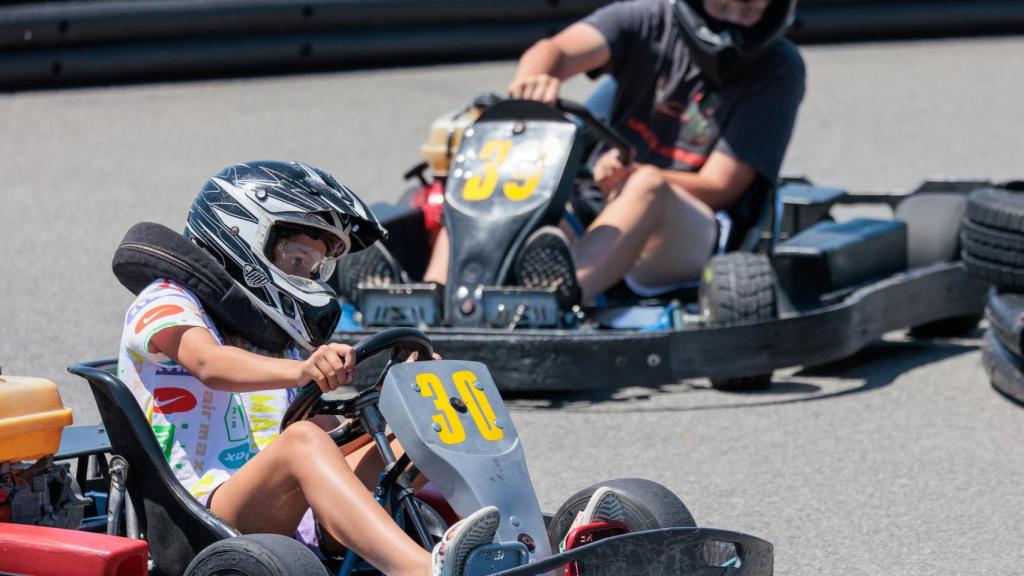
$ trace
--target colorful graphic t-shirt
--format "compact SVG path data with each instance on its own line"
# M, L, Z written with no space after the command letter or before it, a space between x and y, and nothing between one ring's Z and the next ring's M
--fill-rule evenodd
M195 326L208 328L220 344L225 342L193 293L171 281L157 280L139 294L127 313L119 352L118 375L131 389L147 417L162 449L179 481L195 496L203 496L224 481L277 436L280 420L293 394L293 390L274 390L244 393L235 393L211 389L165 355L148 351L150 340L158 332L171 326ZM287 357L298 358L298 351L288 351ZM247 348L243 343L232 341L231 345ZM267 354L248 347L250 351Z

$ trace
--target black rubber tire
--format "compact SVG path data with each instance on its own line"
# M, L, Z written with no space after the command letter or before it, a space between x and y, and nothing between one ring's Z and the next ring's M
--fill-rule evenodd
M1011 267L1024 268L1024 236L1007 232L990 229L994 234L986 234L973 231L969 233L966 228L962 236L962 243L963 251L978 259ZM996 237L997 233L1003 237ZM1017 240L1015 247L1013 240Z
M1018 192L997 188L983 188L971 193L969 197L966 212L966 217L975 223L1002 230L1024 233L1024 194Z
M548 536L553 550L557 550L578 512L584 509L591 495L600 487L607 486L616 490L621 498L626 517L625 522L634 531L674 527L695 527L696 523L692 515L680 498L667 488L660 484L649 480L636 478L626 478L609 480L597 483L572 495L561 505L552 518L548 526Z
M705 268L699 289L699 300L702 316L708 325L723 325L770 320L777 316L774 271L766 255L736 252L713 257ZM712 378L711 383L714 388L725 391L747 392L767 389L771 383L771 373L749 376L725 378Z
M292 538L275 534L251 534L219 541L209 546L194 558L185 571L185 576L328 576L327 570L314 553L301 543Z
M964 250L962 256L967 272L1003 290L1020 292L1024 290L1024 269L982 259Z
M978 313L948 318L946 318L914 327L909 330L909 336L916 338L944 338L970 335L976 329L978 324L984 317L984 313Z
M921 267L935 263L956 260L960 252L959 237L960 224L965 211L967 199L962 193L940 192L920 192L912 195L900 202L895 211L895 217L905 222L907 227L907 263L910 268Z
M1024 251L1024 231L1018 232L1007 231L989 227L965 218L962 223L961 233L962 237L967 237L974 243L984 244L988 246L1000 248L1005 250Z
M1024 335L1024 295L1011 293L999 293L992 289L989 296L985 311L986 316L989 322L990 331L1002 345L1018 357L1022 356Z
M991 384L995 390L1014 402L1024 406L1024 374L1021 369L1024 364L1021 358L1002 346L993 334L988 332L982 342L982 364L989 376Z

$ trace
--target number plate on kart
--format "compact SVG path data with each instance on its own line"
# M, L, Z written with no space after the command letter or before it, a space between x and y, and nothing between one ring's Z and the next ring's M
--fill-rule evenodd
M546 203L553 194L561 178L577 129L575 125L566 121L513 120L481 121L466 131L452 166L446 189L446 201L455 209L478 218L490 219L507 217L528 212Z
M552 291L520 288L484 288L482 298L485 324L492 327L507 328L523 327L544 328L557 327L561 316L555 295Z
M441 289L436 284L409 284L384 287L360 287L360 308L363 318L363 324L369 326L436 326L440 323L439 304L441 296Z

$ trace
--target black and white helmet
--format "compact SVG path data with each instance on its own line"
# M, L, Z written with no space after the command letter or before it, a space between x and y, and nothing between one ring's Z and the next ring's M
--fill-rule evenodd
M706 76L719 86L727 83L753 66L771 44L781 37L794 21L797 0L769 0L762 17L750 28L719 21L709 16L705 9L703 0L668 0L677 24L681 29L685 41L696 64Z
M186 223L185 236L212 255L247 292L259 308L305 349L312 349L326 341L339 321L340 311L334 292L326 282L332 273L337 259L349 252L361 250L386 236L386 232L365 203L326 172L299 162L258 161L232 165L210 178L193 203ZM329 252L313 269L314 278L306 278L288 273L273 264L273 252L276 240L298 232L323 240Z

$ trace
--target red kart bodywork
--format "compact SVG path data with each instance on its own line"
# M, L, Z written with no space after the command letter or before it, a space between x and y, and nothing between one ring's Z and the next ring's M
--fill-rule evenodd
M93 533L36 526L7 523L0 523L0 573L73 576L148 576L148 546L144 541Z

